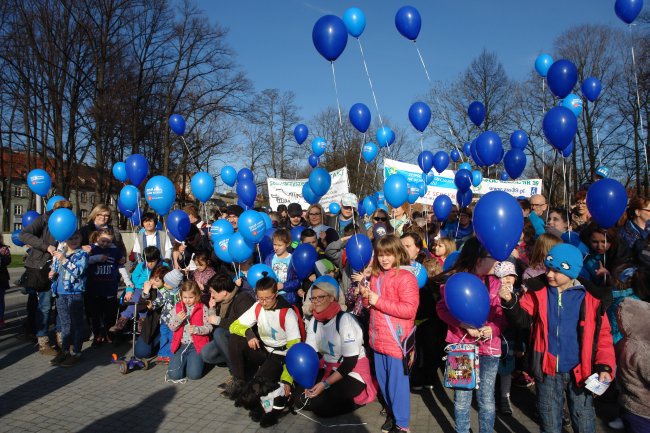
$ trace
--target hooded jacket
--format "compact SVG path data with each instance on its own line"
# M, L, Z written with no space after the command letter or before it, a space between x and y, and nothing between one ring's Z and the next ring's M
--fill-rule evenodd
M623 336L622 340L616 347L616 355L618 363L618 381L620 387L619 400L620 405L633 414L646 418L650 418L650 363L650 324L647 319L650 315L650 303L639 300L627 298L620 305L617 316Z
M580 306L577 327L580 363L572 371L576 385L584 387L584 381L593 373L609 372L613 378L616 365L610 325L606 312L611 300L611 292L608 288L598 287L579 277L579 282L587 290ZM536 380L542 381L544 374L551 376L556 375L557 359L549 351L548 285L548 284L545 274L525 281L528 291L519 298L514 297L508 302L502 302L502 306L510 324L519 328L531 328L530 336L532 351L529 359L531 371Z

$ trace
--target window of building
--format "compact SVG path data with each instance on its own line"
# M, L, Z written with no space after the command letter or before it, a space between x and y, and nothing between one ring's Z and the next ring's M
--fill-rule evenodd
M86 209L82 209L80 212L80 215L82 219L86 219L88 215L88 211Z
M14 222L14 231L17 230L22 230L23 226L22 228L22 223L20 223L16 222L15 224Z
M19 216L23 215L23 205L14 205L14 214L15 216Z
M90 196L90 203L94 205L95 203L95 196L96 195L92 194Z
M20 186L15 186L14 189L14 196L17 197L24 197L24 189Z
M87 203L88 197L87 198L87 193L83 192L80 195L80 199L81 203Z

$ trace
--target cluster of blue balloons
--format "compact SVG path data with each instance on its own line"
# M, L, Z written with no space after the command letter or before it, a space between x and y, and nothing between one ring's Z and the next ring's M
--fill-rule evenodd
M260 255L264 257L273 251L271 238L274 231L270 217L264 213L249 209L242 213L238 220L238 232L235 233L231 224L225 220L217 220L211 227L210 235L213 242L214 251L218 258L227 263L240 263L250 259L254 252L257 244L259 247Z
M257 195L257 188L254 179L254 174L249 168L242 168L238 173L232 166L224 166L221 170L220 175L223 182L230 187L236 186L236 191L238 198L237 204L245 209L254 207L254 203Z
M527 159L523 149L526 148L528 141L528 137L525 131L521 130L516 130L511 134L510 139L511 149L505 155L503 161L506 172L509 177L516 180L523 172L526 166Z

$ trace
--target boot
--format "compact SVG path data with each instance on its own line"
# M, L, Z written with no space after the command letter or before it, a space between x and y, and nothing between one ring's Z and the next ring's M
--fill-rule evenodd
M59 352L49 344L49 339L46 335L42 337L38 337L38 343L39 349L38 347L39 352L43 355L50 356L56 356Z
M115 325L110 328L109 332L113 333L117 333L122 331L127 324L129 320L128 318L121 316L120 316Z
M512 409L509 396L503 396L501 397L500 408L500 412L504 415L512 415Z

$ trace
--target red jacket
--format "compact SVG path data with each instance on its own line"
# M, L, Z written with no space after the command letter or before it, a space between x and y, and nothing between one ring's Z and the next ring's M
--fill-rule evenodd
M197 326L204 326L203 317L203 304L199 302L194 305L189 320L189 324ZM181 345L182 338L185 325L181 325L174 331L171 346L172 353L176 353ZM209 335L202 335L192 334L192 340L198 355L201 351L201 350L209 341ZM185 307L183 303L179 302L175 306L176 313L180 313Z
M417 281L413 273L405 269L400 269L399 271L393 270L383 272L378 276L371 276L370 287L373 292L378 293L377 284L381 278L381 293L374 307L370 307L370 318L369 335L371 348L382 354L401 359L403 355L388 326L384 313L388 315L395 331L403 340L410 334L413 328L419 301L419 290ZM364 297L364 307L369 305Z
M578 335L580 347L580 362L573 370L575 381L578 386L583 386L586 379L594 373L607 372L614 376L616 361L610 325L606 312L607 308L611 302L611 289L598 287L585 280L580 279L580 283L585 287L586 293L580 309L580 320L578 326ZM510 302L503 304L504 311L510 323L515 326L525 328L530 327L532 352L529 360L532 373L536 380L543 380L543 374L554 376L556 372L556 357L548 351L548 285L545 274L525 281L528 291L517 300L514 296Z

